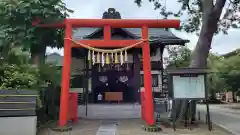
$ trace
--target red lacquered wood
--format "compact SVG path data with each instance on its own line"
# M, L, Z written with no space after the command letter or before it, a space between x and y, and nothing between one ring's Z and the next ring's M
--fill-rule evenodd
M166 19L162 20L158 19L152 20L154 19L65 19L70 23L71 23L73 28L82 27L100 27L109 26L113 28L139 28L145 25L146 26L148 26L148 28L179 28L180 26L180 20L168 20ZM40 23L39 19L38 21L34 21L32 24L35 26L44 27L50 27L61 28L65 28L65 22L54 23L50 24L40 24Z
M152 90L152 82L151 65L150 47L150 46L149 42L145 42L144 41L142 50L143 56L143 61L144 79L144 87L145 93L144 91L145 98L144 103L145 101L145 109L146 121L148 125L153 125L155 124L154 117L153 101ZM144 38L148 38L148 28L149 27L145 26L143 27L142 28L142 37Z
M67 124L68 118L68 104L69 90L70 82L70 78L71 54L71 41L66 39L64 41L64 56L63 65L62 76L61 89L60 106L59 121L58 125L61 126L63 126ZM65 34L65 38L72 38L72 28L70 24L66 24Z

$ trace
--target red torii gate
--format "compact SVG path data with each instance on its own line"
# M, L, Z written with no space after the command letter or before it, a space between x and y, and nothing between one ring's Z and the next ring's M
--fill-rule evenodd
M162 20L130 19L65 19L64 23L52 24L40 24L39 25L40 21L35 22L32 24L42 27L46 27L65 28L64 49L64 59L63 63L61 93L60 103L59 126L63 126L67 124L68 118L69 96L70 76L71 54L71 48L75 47L78 48L83 47L76 44L72 44L72 32L73 28L86 27L104 27L104 40L81 40L76 42L82 44L86 44L92 47L103 48L111 48L116 47L116 48L129 46L143 41L141 45L135 47L142 48L143 58L144 81L145 97L145 119L148 125L152 125L155 123L154 120L153 98L152 93L152 85L150 53L150 49L148 37L148 28L180 28L180 20L165 20L167 19ZM111 40L111 28L141 28L142 32L142 39L136 40Z

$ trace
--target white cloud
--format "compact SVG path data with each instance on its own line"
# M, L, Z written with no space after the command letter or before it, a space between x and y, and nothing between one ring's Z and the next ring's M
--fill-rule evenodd
M123 18L128 19L132 18L133 19L156 19L160 18L159 12L158 10L154 10L154 8L153 4L148 2L148 0L145 0L142 7L139 8L133 1L135 0L65 0L67 7L74 10L74 12L71 16L71 18L101 18L104 11L105 11L109 8L114 8L119 11L122 17ZM231 51L240 47L238 39L240 34L240 30L230 30L228 35L226 35L220 34L214 37L212 44L212 50L210 51L221 54L224 53ZM195 47L197 40L198 39L196 35L183 32L175 31L173 30L174 34L179 37L185 39L189 39L190 41L191 42L187 45L191 50ZM174 10L179 8L178 5L176 7L176 2L172 1L168 1L166 4L168 9L170 10ZM47 48L47 52L49 53L54 52L59 52L57 53L63 54L62 50Z

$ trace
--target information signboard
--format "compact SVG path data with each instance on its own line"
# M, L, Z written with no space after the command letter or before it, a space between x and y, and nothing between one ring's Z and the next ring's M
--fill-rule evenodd
M173 102L172 105L172 110L170 111L173 121L173 126L174 132L176 129L176 125L177 109L179 102L177 104L177 100L178 101L184 100L188 102L187 106L190 106L191 103L197 102L197 100L202 99L206 101L207 115L208 128L211 130L211 126L209 109L208 98L208 94L206 86L206 76L208 72L207 69L189 68L180 68L176 69L168 69L167 71L169 75L168 84L170 92L172 92L171 97ZM186 114L185 116L185 126L186 128L188 122L188 118ZM192 119L190 123L193 123L193 119ZM184 113L187 114L191 112L189 112Z
M175 99L204 99L205 97L205 84L204 75L192 76L183 76L177 75L179 76L173 76L173 94Z

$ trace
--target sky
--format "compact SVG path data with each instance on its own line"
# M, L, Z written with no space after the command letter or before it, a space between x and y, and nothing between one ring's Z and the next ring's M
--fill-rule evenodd
M161 17L158 10L154 10L154 8L153 4L148 2L148 0L143 0L143 2L142 7L138 7L133 1L135 0L64 0L66 4L67 7L75 11L74 12L74 13L70 15L70 18L89 18L93 19L97 18L101 18L103 13L104 12L109 8L114 8L119 12L120 12L122 18L125 19L161 19ZM213 39L211 52L219 54L223 54L234 50L240 47L240 39L239 41L240 35L240 30L238 29L230 29L228 33L228 35L220 34L216 35ZM174 30L171 31L177 36L181 38L190 40L191 41L187 45L190 49L194 49L195 46L198 38L194 33L190 34L185 32L181 32ZM165 0L166 2L166 6L168 10L175 10L179 9L179 4L178 4L173 0L169 1ZM55 49L47 48L47 54L51 53L56 52L62 55L63 55L63 49L57 50L59 49Z

